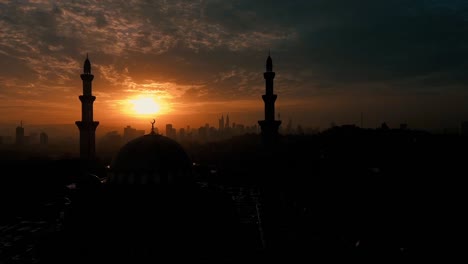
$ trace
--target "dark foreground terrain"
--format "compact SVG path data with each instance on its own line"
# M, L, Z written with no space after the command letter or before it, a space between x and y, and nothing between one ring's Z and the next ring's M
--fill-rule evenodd
M106 177L105 163L86 167L76 160L4 159L0 185L0 263L77 263L125 261L135 263L158 262L225 263L265 263L279 260L288 263L352 261L405 263L437 260L447 262L464 257L466 230L466 183L468 152L468 139L460 136L438 135L406 130L365 130L349 127L338 127L313 136L282 136L276 144L266 148L257 135L247 135L224 141L202 144L182 143L194 162L194 174L197 180L193 185L175 189L164 189L153 187L126 187L112 188L100 182Z

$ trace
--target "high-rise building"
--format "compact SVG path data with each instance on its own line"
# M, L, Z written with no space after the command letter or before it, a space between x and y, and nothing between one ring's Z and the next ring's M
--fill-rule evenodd
M41 132L39 138L41 146L42 145L47 145L48 143L48 136L45 132Z
M265 85L266 91L262 96L264 103L265 120L257 121L261 127L261 131L263 139L270 139L278 135L278 129L282 121L275 120L275 103L277 96L273 91L273 81L275 77L275 72L273 72L273 65L272 60L270 54L269 55L266 62L266 72L264 72Z
M92 82L94 77L91 73L91 64L89 60L87 55L86 59L84 63L84 72L80 75L83 82L83 95L80 95L79 98L82 104L82 120L75 122L80 132L80 158L84 160L93 160L95 157L95 131L100 122L93 120L93 104L96 98L96 97L92 95Z
M185 140L186 134L186 132L184 128L180 128L179 131L179 140Z
M172 129L172 124L166 124L166 136L169 137L171 133Z
M175 139L176 137L176 130L177 129L173 128L172 124L166 124L166 136L172 139Z
M145 131L143 130L138 130L134 128L130 127L132 126L128 126L124 128L123 139L124 143L129 142L129 141L141 136L143 136Z
M221 133L224 129L225 125L224 120L225 122L224 117L224 116L223 114L220 120L219 118L219 128L218 128Z
M23 126L22 121L21 121L19 126L15 128L17 129L16 130L15 137L16 135L15 141L16 145L24 145L25 143L24 127Z

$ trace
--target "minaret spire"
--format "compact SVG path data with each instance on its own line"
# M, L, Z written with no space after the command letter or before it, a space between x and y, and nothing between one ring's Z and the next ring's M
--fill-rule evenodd
M85 62L84 63L84 74L91 74L91 64L88 57L88 53L87 53Z
M84 160L93 160L95 157L95 131L100 122L98 122L93 120L93 104L96 98L96 97L92 95L92 82L94 77L91 73L91 65L87 53L83 69L83 74L81 74L81 78L83 82L83 95L79 96L79 98L82 104L82 120L75 122L78 127L80 131L80 158Z
M275 103L277 96L273 91L273 81L275 77L275 72L273 72L273 64L271 56L270 57L270 50L268 57L266 61L266 72L264 72L265 86L265 93L262 97L264 102L265 119L258 122L261 127L262 135L265 140L269 141L278 135L278 129L282 121L275 120Z
M272 72L273 70L273 65L272 60L270 55L270 51L269 50L267 59L266 64L266 72ZM273 77L274 79L274 76Z

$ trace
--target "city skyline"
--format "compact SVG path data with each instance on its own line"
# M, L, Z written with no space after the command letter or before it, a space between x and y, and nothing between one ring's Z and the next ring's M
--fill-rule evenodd
M130 124L140 129L154 118L162 124L171 123L177 126L200 126L228 112L243 124L254 124L262 118L263 60L270 50L278 71L275 89L278 95L277 110L284 120L292 119L306 126L326 128L333 122L339 124L359 124L363 112L365 127L378 127L383 121L396 128L402 122L419 129L441 129L457 126L468 118L465 70L468 39L465 35L467 5L459 1L426 1L402 2L363 1L359 5L337 0L287 3L273 0L268 6L242 1L231 3L211 2L156 2L149 4L142 1L127 3L92 1L85 3L54 3L47 1L2 2L0 10L3 37L0 43L0 98L8 99L0 110L0 124L17 124L21 119L33 124L68 124L80 119L79 103L76 99L81 87L79 75L83 58L88 54L94 63L96 106L95 118L103 124L124 126ZM159 104L159 114L136 114L134 103L151 98ZM230 13L230 18L223 17L219 13Z
M0 0L0 160L3 170L0 180L0 263L146 263L162 261L205 264L328 262L413 262L426 259L457 260L466 255L460 240L465 231L463 176L468 173L468 74L468 1L454 0L407 1L345 0L250 1L244 0L92 0L74 1L27 0Z

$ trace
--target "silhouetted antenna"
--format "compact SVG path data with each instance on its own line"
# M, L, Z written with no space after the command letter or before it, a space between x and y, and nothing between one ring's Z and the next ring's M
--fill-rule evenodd
M86 58L87 60L88 58L88 53L87 51Z
M24 121L20 120L20 127L23 127L23 122Z
M151 131L150 135L151 134L155 134L154 126L155 122L155 119L153 119L152 122L150 122L152 126Z

